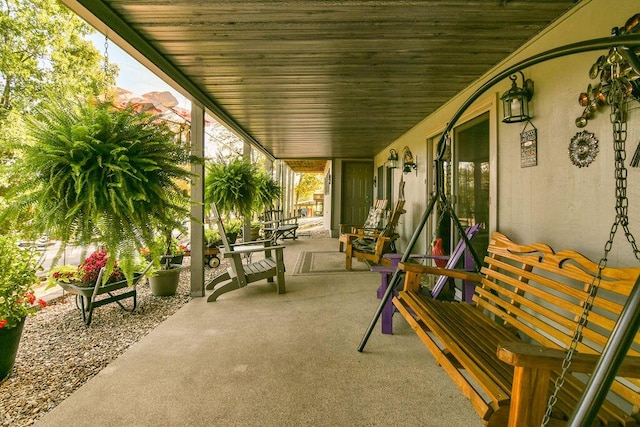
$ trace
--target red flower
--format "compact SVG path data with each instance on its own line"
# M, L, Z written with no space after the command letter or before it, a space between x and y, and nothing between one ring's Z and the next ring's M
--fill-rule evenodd
M35 295L31 292L26 292L24 295L24 296L30 304L34 304L34 303L36 299Z
M8 322L6 319L0 319L0 328L4 328L5 326Z
M41 299L37 299L39 300L37 301L40 306L44 308L44 307L48 306L47 305L46 301L40 298Z

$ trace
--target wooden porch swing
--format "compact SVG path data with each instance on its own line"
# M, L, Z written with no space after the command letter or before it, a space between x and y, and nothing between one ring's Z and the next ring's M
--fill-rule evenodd
M640 24L633 31L556 48L520 62L488 80L465 101L447 125L438 144L435 163L436 190L411 239L399 265L406 273L404 290L393 300L394 304L488 425L555 425L558 415L569 420L567 425L576 426L592 425L596 422L636 426L638 413L630 414L606 399L610 390L633 408L639 407L640 370L640 268L606 268L606 258L618 226L623 228L636 256L640 261L640 252L628 227L626 192L618 189L626 185L624 141L616 147L616 217L603 259L596 264L574 251L555 252L545 244L522 245L512 242L500 233L493 233L484 269L472 246L467 243L476 266L476 273L416 265L410 262L410 255L437 202L448 212L462 239L466 240L466 235L444 192L444 156L448 135L462 114L480 95L500 81L527 67L566 55L611 48L640 76L640 60L634 52L640 45ZM424 273L441 275L478 282L472 305L422 298L419 287L419 276ZM358 348L362 352L375 325L400 280L400 271L396 270ZM593 373L586 385L568 372ZM544 391L548 386L555 388L550 397ZM524 344L523 335L538 345ZM551 382L552 370L559 380ZM602 291L596 300L595 293L600 286ZM586 322L592 307L597 309ZM614 141L618 140L614 122Z

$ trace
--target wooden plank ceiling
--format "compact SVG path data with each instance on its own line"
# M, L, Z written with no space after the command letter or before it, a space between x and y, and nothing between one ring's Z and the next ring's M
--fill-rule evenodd
M91 23L97 19L125 38L143 56L154 50L202 92L198 97L206 106L215 108L247 136L278 159L370 158L435 110L571 7L574 0L347 0L343 1L303 0L238 1L226 0L62 0Z

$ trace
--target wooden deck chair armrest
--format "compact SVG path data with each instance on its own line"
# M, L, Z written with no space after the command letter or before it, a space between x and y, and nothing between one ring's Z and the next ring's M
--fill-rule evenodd
M409 262L401 262L397 265L401 270L415 275L426 274L436 275L438 276L443 275L449 277L471 281L479 283L483 278L480 274L464 270L448 269L431 266L427 266Z
M286 246L278 245L276 246L260 247L246 248L242 249L242 248L228 252L224 252L223 255L226 258L230 258L234 256L234 254L246 254L258 252L263 252L271 250L282 250Z
M243 246L251 245L252 246L259 245L263 245L267 246L272 243L271 242L270 240L266 240L262 239L260 240L256 240L245 242L237 243L230 245L235 251L235 248L240 248Z
M546 370L552 371L561 371L563 362L566 355L566 350L555 349L533 344L529 344L518 342L507 342L498 344L497 354L498 358L504 362L516 367ZM592 373L600 358L600 354L592 354L574 353L569 371L573 372L588 373ZM636 356L626 356L624 361L617 371L617 375L627 377L636 378L640 378L640 357Z

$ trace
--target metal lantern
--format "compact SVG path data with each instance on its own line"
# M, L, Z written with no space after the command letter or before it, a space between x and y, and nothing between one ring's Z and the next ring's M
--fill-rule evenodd
M512 82L512 85L510 89L502 95L501 99L503 103L504 123L516 123L530 120L529 107L528 102L532 99L534 88L533 80L525 79L523 72L519 72L522 79L522 87L518 87L517 82L517 75L513 75L509 77Z

